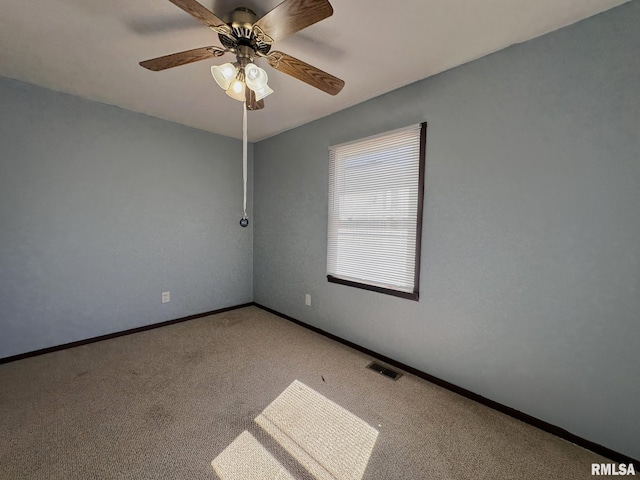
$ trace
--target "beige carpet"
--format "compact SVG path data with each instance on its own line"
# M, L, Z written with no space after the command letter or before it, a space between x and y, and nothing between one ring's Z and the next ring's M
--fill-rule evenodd
M591 479L591 463L605 463L606 459L406 373L396 382L365 368L371 358L255 307L249 307L213 316L0 365L0 479L216 479L225 480L300 479L305 480L424 479Z

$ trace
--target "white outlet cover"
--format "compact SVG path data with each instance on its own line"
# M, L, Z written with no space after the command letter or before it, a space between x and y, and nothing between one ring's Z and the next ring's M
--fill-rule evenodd
M309 294L305 294L305 305L310 306L311 306L311 295Z
M170 302L170 292L162 292L162 303L166 303Z

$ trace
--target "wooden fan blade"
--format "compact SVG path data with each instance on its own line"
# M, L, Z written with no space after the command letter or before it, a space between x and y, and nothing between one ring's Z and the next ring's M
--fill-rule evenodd
M256 101L255 92L249 88L245 87L246 108L250 111L262 109L264 108L264 100Z
M333 13L333 8L327 0L285 0L258 20L254 25L254 30L257 36L261 37L267 43L282 39L311 25L332 15Z
M143 67L153 71L161 71L170 68L183 65L210 58L222 56L226 51L218 47L212 46L208 47L204 47L160 57L140 62L138 63Z
M304 62L289 55L278 51L275 51L268 54L266 57L270 65L274 68L325 92L334 96L341 91L344 86L344 81Z
M203 6L195 0L168 0L209 27L228 36L231 34L231 30L229 26L212 12Z

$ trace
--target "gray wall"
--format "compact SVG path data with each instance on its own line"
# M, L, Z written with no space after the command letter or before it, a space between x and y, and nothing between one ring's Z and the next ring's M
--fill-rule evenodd
M238 224L242 211L242 142L0 77L0 358L12 355L252 301L252 225L243 230ZM161 291L171 291L171 303L161 305Z
M390 93L255 145L254 301L628 455L640 458L640 200L640 2L635 1L577 24ZM415 302L326 282L328 146L428 120L425 203L420 302ZM304 293L312 294L312 307L304 307Z

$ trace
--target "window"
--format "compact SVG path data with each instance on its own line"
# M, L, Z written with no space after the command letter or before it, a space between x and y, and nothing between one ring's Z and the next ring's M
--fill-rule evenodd
M329 281L411 299L418 300L425 150L426 144L426 122L357 141L330 147L327 277Z

